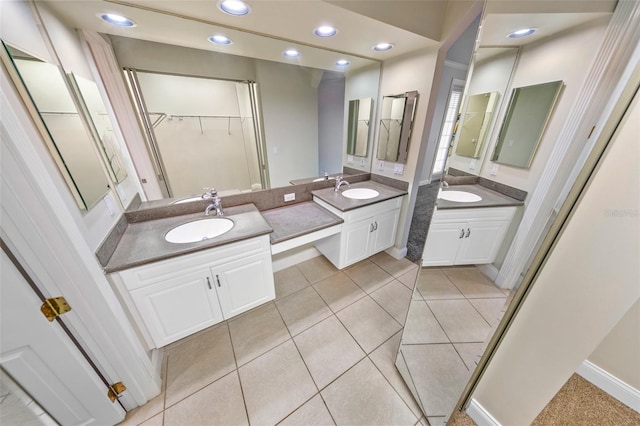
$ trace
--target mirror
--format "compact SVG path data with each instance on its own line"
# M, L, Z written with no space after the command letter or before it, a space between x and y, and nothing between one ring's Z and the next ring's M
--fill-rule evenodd
M70 73L69 78L72 87L81 108L90 125L90 129L97 144L101 155L113 182L120 183L126 178L127 174L113 128L113 126L97 86L95 82Z
M562 81L551 82L516 88L512 92L508 107L491 160L498 163L523 168L529 168L542 135L550 117L563 85Z
M495 110L499 96L498 92L492 92L484 93L469 96L460 119L460 129L455 154L473 158L479 158L489 130Z
M481 127L482 141L478 134L478 143L466 148L458 148L463 141L462 134L464 128L460 129L463 124L459 124L459 131L453 142L452 154L448 157L446 166L475 175L479 174L481 168L479 163L482 163L484 157L494 142L500 117L504 112L503 105L506 101L506 92L517 61L519 48L503 48L481 47L475 52L473 70L468 82L465 95L468 105L471 98L488 93L495 93L495 104L491 109L492 113L486 117ZM476 138L472 136L465 140Z
M402 94L384 96L382 102L379 124L378 143L376 158L380 160L402 163L406 162L413 118L418 94L416 90Z
M43 61L2 41L4 48L17 75L12 77L27 106L30 110L53 158L80 208L88 211L109 192L109 183L103 171L96 145L86 127L86 123L81 117L66 84L61 71L57 66Z
M347 139L347 154L366 158L368 150L368 143L372 129L371 123L373 116L373 99L368 98L364 99L349 100Z

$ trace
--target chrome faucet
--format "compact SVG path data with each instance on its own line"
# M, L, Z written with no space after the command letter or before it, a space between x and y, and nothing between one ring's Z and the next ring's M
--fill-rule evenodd
M218 194L215 188L205 188L206 192L202 196L203 199L210 199L212 203L208 205L205 211L205 215L209 215L212 209L215 209L216 216L224 216L224 213L222 205L222 200L218 196Z
M335 182L334 191L337 192L338 192L341 186L346 184L349 188L350 184L345 180L344 180L342 176L338 176L334 179L336 180Z

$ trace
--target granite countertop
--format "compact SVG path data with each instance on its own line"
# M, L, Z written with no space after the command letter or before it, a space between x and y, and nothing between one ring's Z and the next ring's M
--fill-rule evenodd
M480 185L451 185L447 188L443 188L442 191L462 191L471 193L481 196L482 200L475 202L458 202L450 201L438 198L436 203L438 210L462 208L474 208L495 207L518 206L524 205L524 202L510 197Z
M316 231L324 229L344 222L343 220L317 204L313 202L304 202L288 206L263 211L262 214L267 223L273 228L273 232L270 236L271 244L275 244Z
M254 237L271 233L273 230L253 204L245 204L239 206L224 208L225 217L234 221L235 225L232 229L220 236L203 241L191 243L169 243L163 238L167 232L178 225L206 217L203 212L128 224L126 229L116 248L104 269L108 273L117 271L180 255L198 251Z
M304 184L312 183L318 181L330 180L334 180L338 176L342 176L346 178L348 177L348 175L343 173L335 173L328 175L327 179L326 180L324 176L319 176L304 178L290 180L289 183L293 185Z
M388 186L372 180L351 184L348 188L346 185L341 187L339 192L335 192L333 188L328 188L312 191L312 195L327 203L341 211L347 211L405 195L407 191L402 190ZM348 198L341 195L343 191L354 188L366 188L373 189L379 192L379 195L373 198L361 200Z

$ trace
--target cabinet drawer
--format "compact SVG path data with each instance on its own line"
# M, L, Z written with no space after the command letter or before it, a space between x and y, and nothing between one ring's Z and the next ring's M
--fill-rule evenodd
M343 218L346 223L356 222L361 220L365 220L374 216L380 213L387 212L391 210L398 209L401 207L402 197L398 197L393 199L381 202L371 205L348 211L343 213Z
M439 222L437 223L456 222L474 220L487 220L491 221L498 220L511 220L516 211L516 207L496 207L494 208L466 208L454 209L436 210L433 216L433 223Z
M195 253L187 254L118 272L128 290L134 290L162 280L178 277L204 267L211 267L246 257L254 254L258 254L266 251L270 253L269 235L262 236L201 251Z

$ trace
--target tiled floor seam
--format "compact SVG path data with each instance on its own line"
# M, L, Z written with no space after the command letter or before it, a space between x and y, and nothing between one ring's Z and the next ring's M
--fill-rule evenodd
M227 330L229 334L229 338L231 346L231 350L234 358L234 363L236 367L234 371L235 371L237 375L243 402L246 418L249 423L249 415L244 394L244 389L242 385L242 381L240 377L238 364L237 360L236 351L233 343L233 339L230 328L227 321L226 327L227 325Z
M409 373L409 379L410 379L412 383L412 387L416 392L415 396L411 390L410 391L411 395L416 399L417 397L417 402L419 406L419 408L425 407L425 406L422 402L415 383L413 380L413 377L409 369L409 365L401 351L399 351L399 355L403 357L403 363L405 364L407 372ZM403 380L406 380L403 375Z
M379 303L377 301L375 298L371 297L371 294L383 289L383 288L397 280L397 279L393 278L395 279L386 284L381 287L370 294L367 295L384 311L392 318L404 329L404 325L397 320L393 315L393 314L389 312ZM407 308L407 313L405 316L405 324L406 322L406 315L408 315L408 310ZM410 303L412 301L409 301L409 305Z

